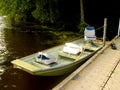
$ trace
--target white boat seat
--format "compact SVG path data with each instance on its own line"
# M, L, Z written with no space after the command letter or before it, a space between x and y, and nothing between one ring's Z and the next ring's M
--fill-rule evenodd
M43 63L41 64L46 64L47 65L55 62L56 58L52 56L45 53L39 52L38 51L38 55L36 57L36 62Z
M81 52L82 51L82 47L76 44L72 43L66 43L64 47L63 48L63 52L65 52L71 54L77 54Z

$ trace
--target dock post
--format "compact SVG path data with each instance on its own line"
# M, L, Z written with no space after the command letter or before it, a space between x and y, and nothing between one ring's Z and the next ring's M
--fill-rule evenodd
M120 19L119 17L119 21L118 32L118 38L120 34Z
M106 32L107 22L107 18L105 18L104 21L104 26L103 39L103 46L105 46L106 38Z
M80 0L80 12L81 22L84 22L84 9L83 4L83 0Z

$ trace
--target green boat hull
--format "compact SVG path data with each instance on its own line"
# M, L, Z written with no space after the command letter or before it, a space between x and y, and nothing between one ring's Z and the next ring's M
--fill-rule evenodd
M65 45L59 45L61 46L57 46L43 51L41 52L50 53L52 55L56 56L57 60L56 63L55 63L51 65L46 65L38 63L35 60L35 55L36 57L37 53L18 59L20 60L16 59L18 60L13 60L11 63L13 64L15 68L18 68L27 72L33 75L42 76L56 76L68 74L72 72L80 66L84 62L89 58L94 55L97 51L98 51L102 48L101 44L99 47L94 47L94 51L90 52L91 51L84 51L84 52L81 57L77 60L62 56L60 55L59 57L59 52L62 48ZM73 43L83 46L84 46L84 40L80 39L78 40L76 40L71 43ZM92 47L91 49L93 49Z

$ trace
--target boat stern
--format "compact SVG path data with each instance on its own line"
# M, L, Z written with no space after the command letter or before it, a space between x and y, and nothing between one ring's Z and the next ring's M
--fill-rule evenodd
M40 69L40 68L36 66L34 66L30 64L19 59L17 59L10 62L13 64L13 68L18 68L22 70L26 71L32 74L35 73L33 72Z

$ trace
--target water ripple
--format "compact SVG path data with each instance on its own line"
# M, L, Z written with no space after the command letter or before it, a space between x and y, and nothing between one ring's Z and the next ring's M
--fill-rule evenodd
M6 24L4 20L5 16L0 16L0 75L5 71L6 67L4 64L6 62L5 57L7 55L7 51L5 46L3 32L4 28L6 28Z

